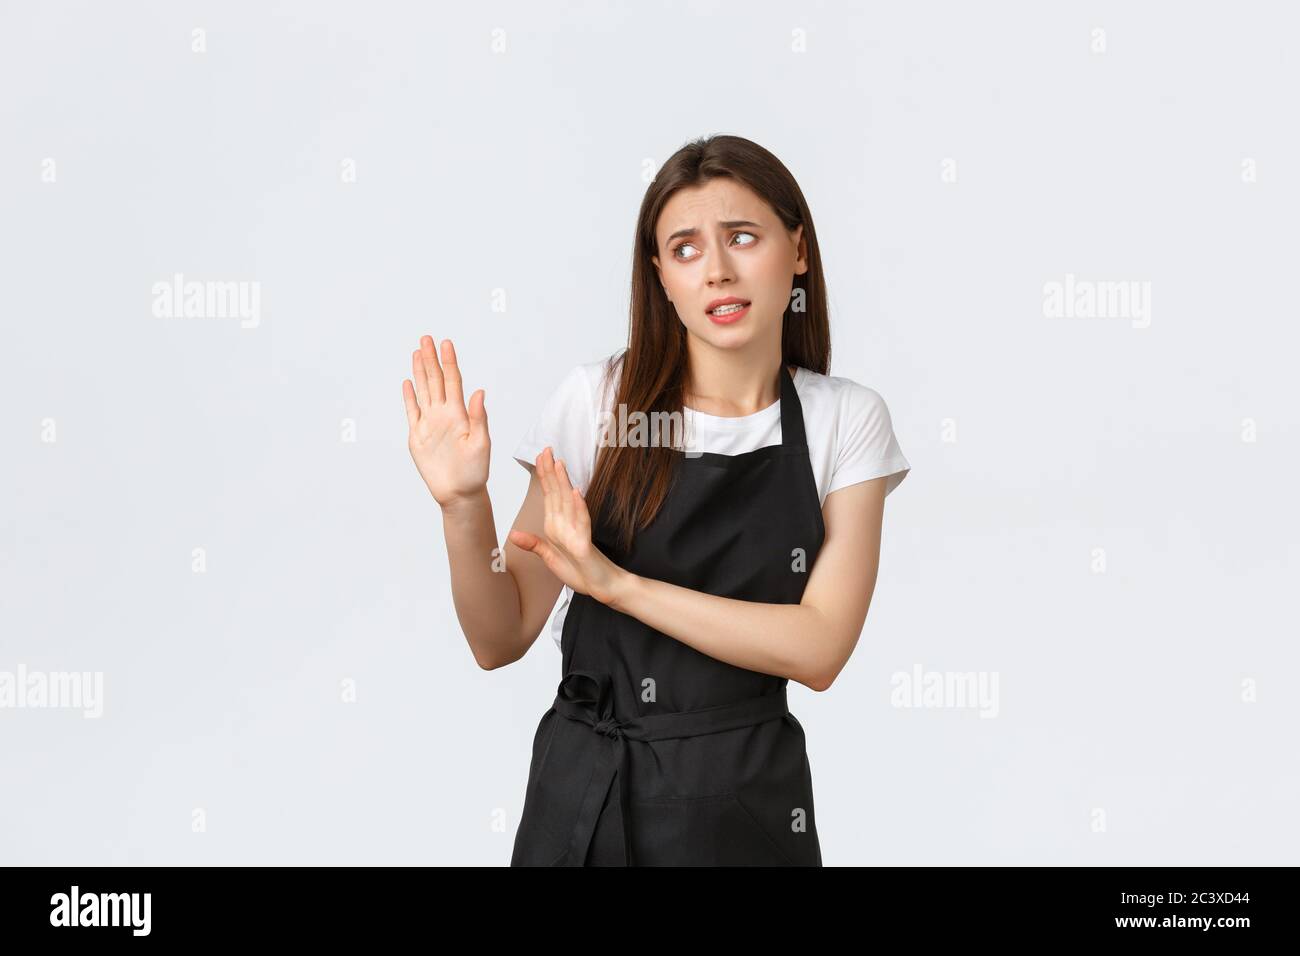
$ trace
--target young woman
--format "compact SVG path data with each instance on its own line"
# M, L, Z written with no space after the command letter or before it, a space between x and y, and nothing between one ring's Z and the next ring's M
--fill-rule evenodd
M557 696L537 727L512 865L822 865L804 730L787 705L788 680L825 691L846 664L863 627L877 575L884 498L909 472L883 399L873 389L828 374L830 347L825 283L810 210L794 178L773 154L743 137L718 136L689 143L667 160L644 195L635 236L629 345L607 360L574 366L514 453L533 474L505 550L505 574L494 558L495 527L486 488L490 447L482 388L465 405L455 348L443 340L440 360L428 335L412 358L413 380L402 383L413 459L443 514L456 612L477 663L489 670L519 660L538 637L562 587L567 597L554 625L563 663ZM679 430L636 427L639 413L681 426Z

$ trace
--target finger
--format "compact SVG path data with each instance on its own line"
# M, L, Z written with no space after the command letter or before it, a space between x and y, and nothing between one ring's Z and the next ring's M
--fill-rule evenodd
M556 464L557 495L561 504L561 509L567 521L572 524L575 518L573 507L572 495L573 487L567 475L567 467L561 458Z
M520 548L539 557L549 565L554 558L554 550L545 539L527 532L512 530L507 537Z
M546 467L546 448L544 447L542 451L537 454L534 461L536 475L544 495L549 495L549 482L548 471Z
M548 445L538 456L536 460L537 473L543 489L546 513L549 517L555 510L555 496L550 464L550 450Z
M520 548L527 551L532 551L537 545L541 539L539 537L528 532L512 529L508 534L508 540Z
M420 350L412 352L412 376L419 405L423 408L429 408L430 399L427 374L424 367L422 354Z
M426 335L421 339L421 350L425 365L431 404L440 404L445 403L445 396L441 369L439 365L433 340L430 336Z
M413 429L417 426L420 418L420 411L417 403L416 396L412 383L409 379L405 379L402 384L402 388L405 407L408 420L408 426Z
M485 436L488 431L488 424L485 403L485 390L479 388L471 396L467 413L470 421L472 430L481 430Z
M449 338L442 342L442 371L444 380L446 400L451 403L463 414L465 409L462 388L462 376L457 361L453 344Z
M574 505L575 523L579 530L590 537L590 516L585 502L585 498L576 487L572 489L572 497L575 503Z
M556 520L562 520L564 503L560 490L555 458L553 449L548 446L545 453L548 485L548 492L551 502L552 512Z

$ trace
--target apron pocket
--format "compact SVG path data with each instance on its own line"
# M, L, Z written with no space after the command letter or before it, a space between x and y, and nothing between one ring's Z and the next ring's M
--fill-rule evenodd
M633 848L636 864L649 866L794 866L790 857L762 827L733 791L703 796L636 801L632 804Z

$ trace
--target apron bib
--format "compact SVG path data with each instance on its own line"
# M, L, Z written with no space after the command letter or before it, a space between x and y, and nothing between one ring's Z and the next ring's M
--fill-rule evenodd
M535 734L524 805L513 848L511 866L822 865L803 727L787 708L787 679L745 669L717 660L583 594L573 593L561 635L562 677L553 705L543 714ZM733 456L712 453L680 458L668 496L654 522L637 534L630 552L623 553L602 521L593 519L593 541L612 560L633 573L716 595L755 602L798 604L824 538L822 511L807 446L801 404L786 365L781 364L781 443Z

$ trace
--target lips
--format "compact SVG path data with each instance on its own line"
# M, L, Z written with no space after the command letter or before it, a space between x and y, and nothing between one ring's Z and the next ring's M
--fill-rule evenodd
M741 298L733 296L712 300L705 308L706 313L713 314L715 309L725 306L746 306L750 304L749 300L745 300Z
M711 322L716 325L728 325L739 321L748 314L751 305L747 303L737 304L725 304L718 307L727 310L722 312L712 311L705 312Z

